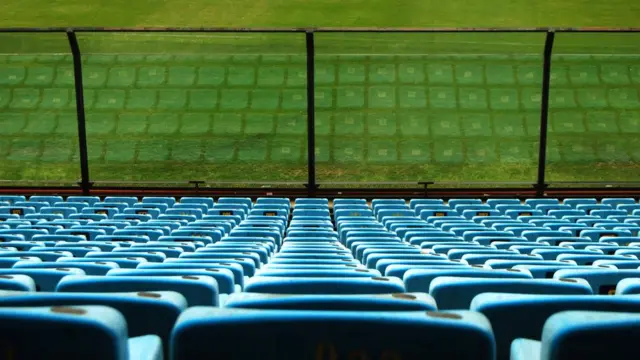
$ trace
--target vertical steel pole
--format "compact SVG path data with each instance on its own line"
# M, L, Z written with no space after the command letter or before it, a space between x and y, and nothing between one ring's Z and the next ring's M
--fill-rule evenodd
M314 32L310 30L305 32L306 38L306 49L307 71L307 146L308 152L307 157L308 173L307 188L309 197L315 196L315 190L317 189L316 178L316 166L315 143L315 43Z
M80 158L81 176L80 185L84 195L89 195L91 186L89 169L87 140L86 127L86 120L84 103L83 80L81 54L76 34L72 29L66 32L73 58L74 79L76 103L78 134L78 141Z
M549 30L546 35L543 64L543 73L541 99L541 115L539 141L538 176L536 186L536 196L541 197L543 196L547 186L545 175L546 175L546 163L548 136L548 127L549 107L551 72L553 47L555 38L555 30Z

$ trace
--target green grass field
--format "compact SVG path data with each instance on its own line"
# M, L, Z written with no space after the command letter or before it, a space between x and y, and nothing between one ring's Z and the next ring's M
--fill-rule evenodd
M316 34L316 152L319 182L415 182L419 181L484 182L534 182L536 178L543 34ZM159 182L205 180L210 183L250 181L261 183L306 181L306 81L303 35L217 34L79 34L83 60L91 177L93 181L148 181ZM629 1L501 2L485 0L476 4L431 1L305 2L282 0L194 2L166 1L131 2L30 0L0 4L0 26L479 26L635 26L640 15L640 5ZM556 42L552 83L547 180L552 181L640 181L640 34L558 34ZM0 34L0 180L74 182L79 176L72 64L64 35Z

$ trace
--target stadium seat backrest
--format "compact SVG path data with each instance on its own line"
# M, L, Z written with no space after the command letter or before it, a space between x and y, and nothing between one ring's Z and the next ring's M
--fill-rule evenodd
M36 290L41 291L54 291L61 280L68 276L73 276L82 277L86 274L83 270L76 268L68 268L63 266L65 265L59 262L60 266L52 269L50 268L43 269L33 268L22 268L0 269L0 276L5 275L26 275L33 279L36 285Z
M572 359L629 359L636 351L636 342L640 331L640 315L635 313L583 311L565 311L552 315L545 323L542 334L542 340L537 347L540 350L539 359L565 360ZM531 340L516 339L512 345L512 359L529 358L530 354L537 346L527 343Z
M83 359L106 360L129 360L129 353L127 324L123 315L115 309L103 306L55 306L51 307L0 307L0 351L5 359L34 359L43 358L77 360Z
M493 359L495 354L490 324L479 314L468 312L378 311L371 312L355 311L254 310L250 309L219 309L208 307L189 308L179 318L173 333L171 347L174 360L223 358L228 359L259 359L272 360L286 358L342 359L357 353L359 358L380 359L423 359L425 349L429 349L429 359L471 359L486 360ZM285 346L273 346L273 338L264 334L277 334L281 338L296 339ZM252 346L238 346L237 339L242 339Z
M0 275L0 289L5 290L17 291L24 292L36 292L36 285L33 279L27 275L13 274L8 274L6 275ZM23 262L26 263L32 263L30 262Z
M245 292L290 294L379 294L405 292L405 287L401 280L396 278L376 277L350 278L322 278L300 277L296 278L290 277L253 277L247 281L245 288Z
M0 308L9 307L71 306L97 305L110 307L120 312L126 320L129 337L142 336L152 334L160 337L165 348L165 354L169 356L168 349L170 341L170 334L174 324L181 312L186 309L187 305L186 299L178 293L166 291L126 293L70 293L52 292L24 293L12 291L0 291Z
M585 280L577 279L579 280L564 281L551 279L521 279L505 278L501 279L493 278L474 278L452 277L443 276L434 279L430 285L429 293L436 301L440 310L461 309L468 309L474 297L479 294L487 292L508 293L545 294L558 295L589 295L593 293L590 286Z
M490 321L494 330L497 347L498 360L508 360L510 347L513 340L517 338L524 338L537 340L541 339L544 325L548 318L556 313L568 310L616 311L640 313L640 297L630 296L563 295L541 295L497 293L485 293L477 295L473 300L470 309L484 314Z
M183 269L145 269L138 268L134 269L115 269L108 272L106 276L139 276L143 277L164 276L208 276L212 278L217 282L218 288L221 294L230 294L235 292L234 279L234 275L230 270L222 268Z
M405 273L403 278L407 291L412 292L429 292L431 283L435 278L444 276L455 277L488 278L514 278L531 279L532 275L526 270L493 270L477 268L465 268L461 269L456 267L451 269L416 269L410 270Z
M211 276L152 276L148 277L140 276L70 276L60 281L55 291L60 292L123 292L174 291L183 295L187 301L189 306L204 305L218 306L219 302L219 290L216 282Z
M436 311L437 307L435 302L429 295L421 293L407 293L372 295L321 295L317 294L303 295L283 295L248 293L236 293L229 296L224 307L231 308L281 310L363 311Z

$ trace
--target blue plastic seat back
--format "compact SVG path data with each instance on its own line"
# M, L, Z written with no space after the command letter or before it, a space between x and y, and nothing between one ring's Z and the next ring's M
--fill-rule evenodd
M174 291L183 295L187 301L188 306L206 305L207 306L217 306L219 303L219 290L216 282L211 276L194 276L187 275L183 276L152 276L148 277L140 276L70 276L60 281L55 291L60 292L134 292L161 291Z
M568 310L620 311L625 312L635 312L640 313L640 298L631 296L603 296L581 295L540 295L496 293L485 293L476 296L472 302L470 309L484 314L491 322L495 336L499 360L508 360L511 343L517 338L540 340L545 322L553 314Z
M125 209L125 213L119 214L114 215L113 220L121 220L133 222L137 223L145 221L148 221L152 219L152 215L137 214L128 212Z
M29 207L35 209L36 214L37 213L44 207L48 207L51 205L47 202L25 201L27 202L16 202L13 206L13 207L20 208L20 207L29 208Z
M143 215L148 216L154 219L159 217L161 213L162 212L158 209L154 208L136 207L138 208L129 208L125 209L123 213L117 215ZM115 215L114 218L116 218Z
M384 267L378 266L378 269L384 270L384 276L403 278L406 272L412 269L444 269L452 267L468 267L468 265L462 263L443 260L416 260L412 261L408 261L403 263L387 264Z
M131 206L138 202L138 198L134 197L114 196L109 196L104 198L104 203L123 203L130 207Z
M543 212L539 210L533 209L511 209L506 211L505 210L504 215L508 216L514 219L520 219L520 217L525 217L542 216Z
M412 292L429 292L431 283L435 278L444 276L455 277L486 278L513 278L532 279L531 274L526 270L509 271L505 270L493 270L477 268L456 268L438 269L431 270L429 269L418 269L410 270L405 273L403 278L407 291Z
M88 246L84 247L70 247L56 246L48 247L34 247L30 249L30 252L36 252L34 251L43 252L65 252L69 253L74 257L83 257L90 252L101 251L100 248ZM64 256L68 256L65 253Z
M67 197L66 202L82 202L87 203L90 205L92 205L100 201L100 198L96 196L71 196Z
M208 207L212 207L214 206L214 202L213 198L207 197L183 197L179 200L181 204L203 204L207 206Z
M424 220L429 220L429 218L436 217L434 218L445 217L458 216L458 214L455 210L451 209L424 209L426 210L421 210L419 213L419 217Z
M71 263L51 262L20 261L13 266L13 269L54 269L63 267L68 268L74 268L82 270L88 275L105 275L109 270L121 268L118 264L114 262L101 261L89 262L75 262Z
M80 228L74 227L70 229L62 229L56 231L55 235L66 235L83 236L87 240L91 241L95 240L98 236L103 235L107 235L107 231L103 229L93 228Z
M4 195L0 196L0 202L5 202L10 204L10 205L15 203L18 202L26 201L26 197L25 196L11 195Z
M253 259L239 257L237 256L210 256L203 258L191 258L181 257L177 259L168 259L163 263L193 263L197 264L210 263L221 263L238 264L242 266L243 271L246 276L253 276L256 270L255 265Z
M201 209L195 208L173 208L166 210L164 214L167 215L178 215L195 216L196 219L201 219L203 215L203 211Z
M282 238L281 234L277 231L262 230L256 229L257 230L250 229L252 230L245 229L239 230L241 229L233 229L229 235L229 237L255 237L272 238L279 246L282 242Z
M62 359L129 360L129 354L127 324L121 313L114 309L102 306L84 306L62 307L0 307L0 335L3 340L0 344L0 350L6 359L36 359L41 358ZM70 345L70 339L73 339L73 346Z
M176 199L172 197L143 197L141 201L141 203L146 204L150 203L153 204L163 204L169 207L173 206L176 202Z
M405 287L401 280L396 278L374 277L350 278L321 278L299 277L258 277L257 276L248 280L245 287L245 292L288 294L379 294L405 292Z
M255 276L270 277L302 277L325 278L368 277L381 277L381 273L376 270L356 268L329 268L325 269L265 269L258 272Z
M198 237L211 239L211 242L216 242L222 240L223 233L220 229L210 228L191 228L183 227L178 230L171 231L171 236L181 236ZM158 240L156 239L152 239L153 241Z
M43 207L40 211L41 214L47 214L60 215L64 217L62 218L67 218L72 214L80 213L79 212L79 210L74 207Z
M132 337L153 334L161 337L165 350L165 355L169 355L170 334L174 324L181 312L186 309L187 305L186 299L178 293L165 291L161 292L109 293L54 293L50 292L30 293L20 293L9 291L0 291L0 308L11 307L70 306L76 306L97 305L110 307L120 312L126 320L128 335Z
M334 215L335 219L339 220L341 218L346 216L351 217L364 217L373 216L373 211L368 209L340 209L334 211Z
M333 204L334 206L338 205L359 204L365 204L366 206L367 202L366 199L355 199L339 198L333 200ZM271 199L269 198L258 198L258 203L263 199ZM288 204L288 199L286 199L286 200Z
M487 292L500 293L517 293L551 295L592 295L591 288L587 282L583 280L578 280L566 281L550 279L521 279L505 278L501 279L491 278L472 278L450 277L445 276L434 279L431 283L429 293L436 301L440 310L457 309L468 309L472 301L476 295Z
M414 209L419 205L444 205L444 201L441 199L411 199L409 203L410 207ZM335 199L334 202L335 204Z
M437 307L435 302L429 295L421 293L414 293L351 295L320 295L316 294L306 295L282 295L251 293L236 293L229 296L224 306L226 308L258 309L273 310L291 310L356 311L436 311Z
M160 252L149 251L139 250L133 250L129 248L118 248L113 251L109 253L103 252L102 251L96 252L90 252L84 256L87 258L103 258L101 259L110 258L126 258L130 257L135 258L143 258L150 262L162 262L167 259L164 254Z
M555 359L559 360L572 359L628 359L637 349L635 341L640 333L640 315L636 313L583 311L568 311L555 314L548 319L544 326L542 336L543 340L540 345L540 358L545 359ZM518 343L513 343L512 353L518 354L520 343L517 339ZM524 351L529 352L531 348L525 344Z
M220 294L230 294L235 292L234 276L230 269L218 268L203 268L198 270L196 269L115 269L108 272L106 276L139 276L143 277L172 276L208 276L213 278L217 283Z
M244 205L250 209L253 205L252 200L249 198L229 197L222 197L218 199L217 203L220 204L240 204Z
M554 277L556 279L573 279L577 278L586 280L591 286L594 294L609 295L615 294L617 285L620 280L627 278L636 278L640 277L640 270L622 270L598 268L580 267L582 268L569 268L560 270L555 272Z
M268 247L257 245L248 245L244 246L239 244L235 246L228 246L227 243L218 243L209 245L203 249L198 250L205 252L230 253L235 252L256 254L258 256L261 263L267 263L269 260L270 251Z
M4 291L4 290L24 292L36 292L36 284L32 278L26 275L14 274L5 274L0 276L0 289ZM23 263L33 263L31 262L25 262ZM38 263L33 262L34 265Z
M54 291L59 282L65 277L75 275L80 276L85 275L85 271L75 268L67 268L61 263L61 265L53 269L26 269L22 268L10 269L0 269L0 275L25 275L31 277L34 281L36 285L36 290L41 291Z
M226 269L232 272L234 284L243 287L244 285L244 270L241 264L213 260L208 263L197 263L175 262L153 263L144 263L139 265L136 269L144 270L147 269L156 269L160 270L165 269L174 269L179 270L183 269L187 270L192 269Z
M593 229L588 230L583 230L580 234L581 237L586 237L591 239L595 241L598 241L606 237L630 237L633 235L629 231L621 230L615 230Z
M113 208L118 210L117 214L118 213L121 213L126 209L130 207L131 206L126 203L118 202L97 202L99 203L95 203L92 207L97 208Z
M30 240L36 235L47 235L48 231L44 230L34 229L0 229L0 238L11 241L12 238L6 235L20 235L25 240Z
M283 310L221 309L208 307L188 308L179 319L172 336L173 360L224 358L229 359L272 359L332 358L340 359L356 352L361 358L380 359L424 359L424 349L428 347L430 358L489 360L494 358L493 338L489 324L483 316L469 312L429 312L419 311L351 312ZM264 334L272 332L286 338L292 338L301 333L307 334L284 347L273 345L273 340ZM237 339L242 339L253 346L237 346ZM419 343L407 339L422 339Z
M87 207L83 209L82 208L81 214L88 214L105 215L109 218L113 218L114 215L119 213L118 209L114 207Z
M159 230L147 229L132 229L128 228L126 229L118 230L114 231L113 235L116 236L125 235L125 236L129 235L138 236L147 236L150 241L156 241L162 236L164 236L163 232Z
M626 278L619 281L616 288L616 295L631 295L640 294L640 277L636 278Z

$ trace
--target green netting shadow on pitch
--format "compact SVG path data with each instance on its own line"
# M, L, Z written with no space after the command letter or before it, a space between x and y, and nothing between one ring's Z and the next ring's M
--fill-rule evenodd
M316 38L316 107L318 175L320 182L343 181L371 182L376 181L514 181L535 182L537 168L544 33L441 33L413 34L365 33L317 33Z
M558 33L556 38L552 60L552 72L550 97L549 140L547 163L547 182L567 181L573 182L590 181L640 181L640 34Z
M80 167L78 159L77 120L73 74L72 67L73 63L66 34L46 34L1 33L0 38L0 179L19 182L30 181L36 185L48 182L58 182L66 184L75 184L80 177Z
M228 181L279 182L303 182L307 180L306 125L306 59L304 34L210 33L186 34L182 33L117 33L101 34L79 33L79 39L83 57L91 178L95 181L177 181L203 180L211 183Z

